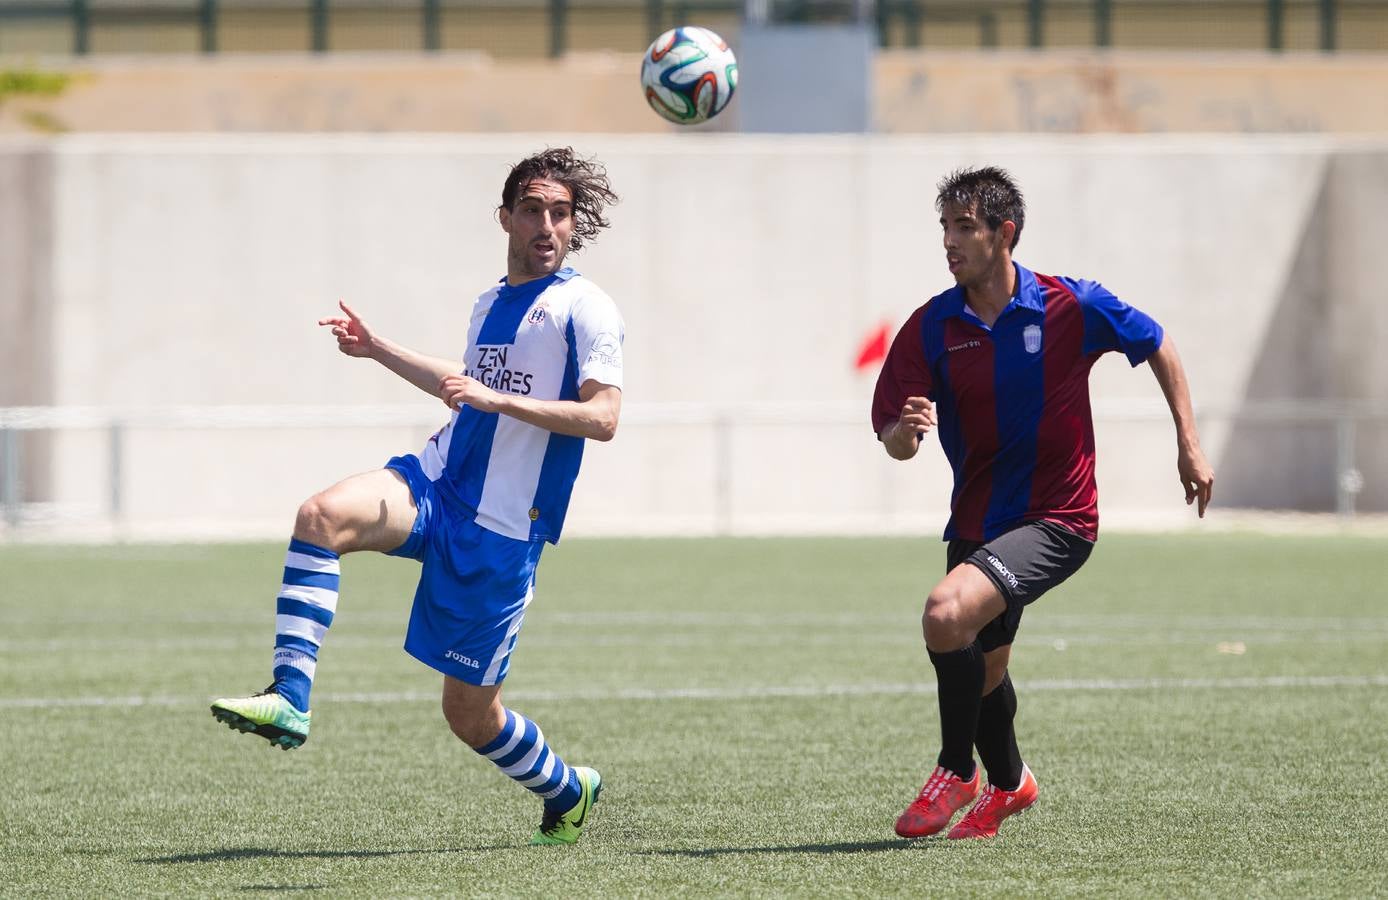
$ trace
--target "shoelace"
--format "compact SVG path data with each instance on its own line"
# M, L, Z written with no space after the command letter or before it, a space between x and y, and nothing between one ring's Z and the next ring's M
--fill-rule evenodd
M543 812L540 828L541 832L547 835L552 835L559 830L562 818L564 814L545 808Z
M979 800L966 814L960 823L961 826L966 824L979 825L980 820L991 813L991 809L999 797L999 793L990 782L985 787Z
M918 800L931 801L948 786L950 778L956 776L944 769L937 768L930 777L922 788L918 796Z

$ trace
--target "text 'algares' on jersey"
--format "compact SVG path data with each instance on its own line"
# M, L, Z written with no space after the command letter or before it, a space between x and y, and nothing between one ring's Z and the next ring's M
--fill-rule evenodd
M1121 301L1097 282L1036 274L1016 264L1018 293L989 329L966 306L964 289L957 286L936 296L914 312L896 336L878 379L872 406L872 424L878 435L888 423L897 420L907 397L924 396L936 403L939 439L954 473L951 516L943 538L987 542L1022 521L1050 520L1092 541L1098 536L1097 492L1094 474L1094 436L1088 385L1089 369L1106 351L1121 350L1135 367L1160 348L1164 332L1153 319Z
M589 380L621 389L624 326L613 300L593 283L567 267L549 276L512 287L503 280L478 298L470 322L464 359L464 373L494 390L542 400L579 400L578 387ZM558 541L583 452L584 438L554 433L512 417L463 406L418 455L425 474L436 483L445 501L467 511L481 527L513 539Z

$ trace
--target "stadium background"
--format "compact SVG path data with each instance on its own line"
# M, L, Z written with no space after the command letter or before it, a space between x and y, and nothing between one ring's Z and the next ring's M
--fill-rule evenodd
M0 896L547 896L1388 897L1388 768L1388 622L1377 567L1385 551L1385 310L1376 279L1388 168L1388 2L1029 0L1022 2L374 2L0 0L0 716ZM462 748L438 718L438 677L399 650L417 567L375 554L353 554L316 680L312 742L286 755L226 731L206 714L211 698L265 684L286 530L305 493L420 442L442 419L441 407L366 363L342 358L312 323L344 295L393 337L448 354L477 288L499 275L504 242L490 211L508 163L541 146L565 142L607 160L622 196L613 230L576 261L620 302L628 320L628 400L618 440L589 448L569 534L546 558L505 693L574 762L602 768L604 799L573 853L534 853L535 799ZM1166 322L1183 350L1217 480L1214 513L1201 523L1179 502L1171 424L1151 375L1109 357L1095 370L1104 538L1082 574L1028 610L1011 668L1021 702L1019 737L1043 798L994 842L899 841L890 822L935 762L935 679L920 645L920 602L945 560L938 537L949 480L935 446L909 466L890 462L867 430L874 339L947 281L930 201L940 174L985 160L1014 167L1032 202L1020 260L1039 269L1098 277ZM636 89L637 56L657 30L680 21L714 26L738 49L745 78L729 112L707 127L678 131L647 111Z
M949 487L942 459L900 467L875 448L865 412L876 367L854 365L866 345L947 283L930 203L935 179L957 165L998 162L1016 171L1031 203L1019 260L1040 270L1096 277L1167 325L1187 361L1207 450L1218 473L1214 521L1244 521L1241 510L1370 516L1388 511L1388 311L1378 298L1376 250L1388 240L1378 201L1388 188L1388 7L1384 2L1065 2L925 3L417 2L4 2L0 7L0 220L6 237L0 250L0 500L6 537L280 536L298 500L324 482L419 445L444 418L427 398L364 364L340 358L312 323L343 296L388 335L446 356L478 289L496 277L503 239L491 210L508 162L544 145L567 143L607 161L620 194L612 231L572 262L616 296L628 321L626 413L620 441L590 448L570 521L572 535L931 531L941 524ZM1110 526L1167 528L1192 524L1175 481L1171 426L1154 379L1110 357L1095 370L1102 508ZM648 112L635 85L640 52L656 29L696 20L724 33L739 53L743 80L731 110L708 126L679 130Z

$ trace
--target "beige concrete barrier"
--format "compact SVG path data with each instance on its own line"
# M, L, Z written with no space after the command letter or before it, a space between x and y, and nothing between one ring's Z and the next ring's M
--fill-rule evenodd
M86 132L439 132L667 133L676 130L648 111L637 84L638 54L573 54L559 61L498 59L463 53L436 56L219 57L45 62L32 68L71 76L67 87L55 97L10 97L0 108L0 132L47 130ZM875 129L881 133L1097 132L1388 133L1388 56L1363 54L1161 53L887 51L873 63ZM737 100L727 114L699 130L734 130L737 126ZM29 66L23 59L10 58L9 68Z
M1224 506L1333 510L1337 498L1335 420L1251 420L1240 411L1287 399L1309 407L1388 403L1388 307L1379 300L1376 253L1388 240L1377 199L1388 194L1388 141L1308 137L784 137L572 136L553 133L479 136L73 136L44 143L0 141L0 184L32 199L4 206L6 261L33 274L0 281L7 403L134 409L289 404L346 407L341 427L133 429L125 435L123 500L131 524L288 520L303 494L423 442L427 424L365 429L350 408L387 405L445 418L441 406L368 363L341 357L314 322L344 296L385 333L435 354L458 354L472 297L500 274L505 241L492 212L509 163L537 147L570 142L607 162L621 197L610 231L572 262L617 298L627 321L627 400L636 413L615 443L592 447L573 513L575 530L880 530L937 519L948 501L949 475L932 442L925 459L895 464L874 443L866 412L874 375L851 366L861 339L948 286L932 204L934 181L960 164L998 163L1015 171L1030 201L1018 259L1039 271L1096 278L1165 324L1187 360ZM1176 479L1172 433L1153 376L1109 357L1094 370L1103 510L1120 521L1187 522ZM105 434L54 433L47 470L29 500L99 511L108 494ZM1380 422L1355 436L1364 510L1388 510L1388 435Z

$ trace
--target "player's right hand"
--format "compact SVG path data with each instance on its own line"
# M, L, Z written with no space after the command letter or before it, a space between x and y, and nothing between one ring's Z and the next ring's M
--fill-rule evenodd
M903 433L914 433L918 438L928 433L938 422L934 403L926 397L910 397L905 400L898 422L898 429Z
M321 326L330 326L332 334L337 338L339 350L349 356L361 358L370 356L373 344L373 335L370 327L341 299L338 304L346 317L336 316L322 318L317 322Z
M460 411L465 404L471 406L481 412L497 412L496 401L497 393L479 381L465 374L458 373L445 376L439 384L438 395L451 410Z

